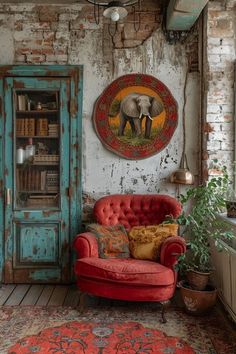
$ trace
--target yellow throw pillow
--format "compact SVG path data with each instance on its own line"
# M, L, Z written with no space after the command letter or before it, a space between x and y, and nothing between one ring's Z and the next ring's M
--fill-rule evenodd
M129 242L130 252L133 258L138 259L151 260L155 261L158 259L160 251L160 247L163 241L167 238L173 236L177 236L178 232L178 224L161 224L159 225L152 225L144 227L145 226L136 226L131 229L129 233Z

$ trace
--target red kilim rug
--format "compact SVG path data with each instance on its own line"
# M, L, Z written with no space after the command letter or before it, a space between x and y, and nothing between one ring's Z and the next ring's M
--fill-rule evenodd
M170 308L167 314L168 323L164 324L160 322L161 315L159 306L157 304L113 302L112 306L91 305L82 313L73 308L43 307L0 307L0 354L29 354L34 353L49 354L77 354L81 353L90 354L173 354L177 353L182 354L236 354L236 334L235 327L228 320L220 307L216 307L209 315L202 317L195 317L188 315L180 308Z
M84 353L92 354L99 353L105 354L146 353L165 353L188 354L193 354L194 352L192 348L179 338L173 337L169 337L164 333L158 330L147 328L137 322L117 323L108 324L103 327L100 323L76 322L70 322L58 327L49 328L42 331L37 335L26 337L19 341L9 349L9 353L13 354L44 353L69 353L67 354Z

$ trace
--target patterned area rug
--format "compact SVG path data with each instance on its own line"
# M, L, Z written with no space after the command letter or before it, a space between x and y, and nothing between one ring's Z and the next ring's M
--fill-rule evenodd
M169 354L177 353L182 354L236 354L236 332L224 316L220 308L215 308L210 315L203 317L193 317L184 313L182 309L170 309L167 315L168 322L164 325L160 321L160 310L157 304L148 305L132 303L128 306L100 306L94 309L89 308L82 314L75 309L65 308L17 307L0 307L0 354L21 354L40 353L77 354L81 353L90 354L136 354L156 354L160 353Z

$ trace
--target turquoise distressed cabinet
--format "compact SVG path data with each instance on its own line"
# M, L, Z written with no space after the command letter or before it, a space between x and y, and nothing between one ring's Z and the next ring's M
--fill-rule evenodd
M81 144L82 86L82 66L1 66L0 70L1 74L0 89L0 126L1 130L0 141L1 162L0 171L1 176L0 183L1 192L0 219L0 273L1 281L5 283L70 283L72 275L72 255L71 250L72 238L79 230L81 217Z

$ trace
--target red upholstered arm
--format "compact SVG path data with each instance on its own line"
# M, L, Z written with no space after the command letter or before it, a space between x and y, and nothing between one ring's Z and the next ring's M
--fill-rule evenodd
M182 237L176 236L178 237L170 237L164 241L161 247L160 258L160 262L161 264L170 268L173 268L177 261L178 256L186 251L186 245L184 240Z
M85 232L87 233L82 233L77 235L73 243L73 247L75 248L77 255L78 258L93 257L98 257L98 246L96 238L94 234L89 232Z

